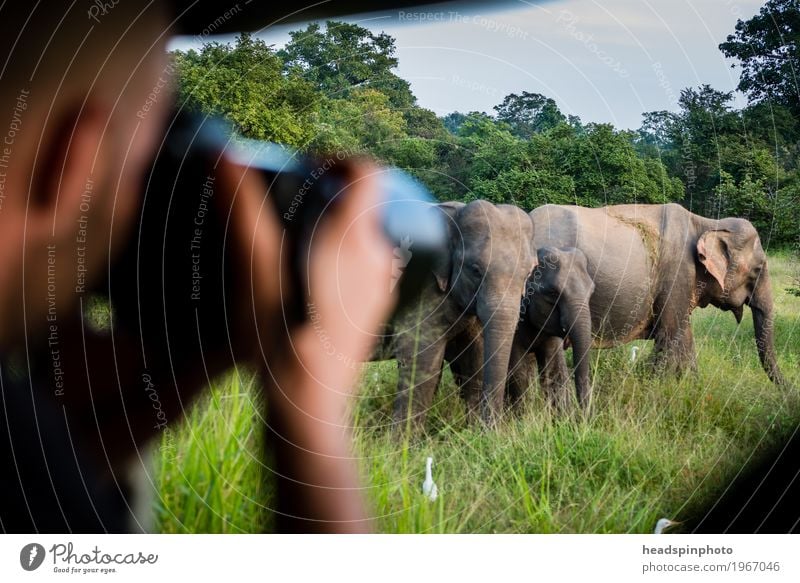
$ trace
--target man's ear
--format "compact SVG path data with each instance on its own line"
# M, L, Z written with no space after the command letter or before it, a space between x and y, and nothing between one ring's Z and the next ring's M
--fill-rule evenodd
M56 123L43 142L45 147L36 171L40 178L35 182L31 193L28 218L29 226L34 228L38 225L51 231L55 238L74 232L76 221L88 211L87 206L92 203L82 198L86 192L90 192L95 182L103 183L102 177L94 176L95 164L100 170L105 167L100 155L100 148L109 118L109 110L87 103L80 111L65 114Z

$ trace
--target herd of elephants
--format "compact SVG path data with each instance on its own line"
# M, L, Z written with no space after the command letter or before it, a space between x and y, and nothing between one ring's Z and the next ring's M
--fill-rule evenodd
M622 205L599 208L546 205L527 213L516 206L477 200L469 203L447 202L434 206L432 212L442 212L449 228L449 251L435 267L418 301L395 316L373 360L397 358L398 384L393 416L397 426L420 426L431 404L447 360L470 415L493 425L507 409L518 406L535 374L549 403L559 411L575 406L565 352L570 346L573 352L574 389L581 412L588 412L591 404L590 349L615 346L638 339L655 341L650 364L660 371L679 373L697 368L690 316L695 307L717 306L741 320L745 304L752 310L757 351L766 374L775 384L786 384L776 361L773 332L773 300L767 258L754 225L742 218L708 219L692 213L679 205Z

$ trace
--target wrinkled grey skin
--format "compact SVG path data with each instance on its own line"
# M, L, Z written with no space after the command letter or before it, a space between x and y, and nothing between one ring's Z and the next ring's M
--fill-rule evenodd
M711 305L733 312L739 322L745 305L749 305L753 315L757 350L762 364L770 379L777 384L785 383L776 361L773 332L773 301L766 257L755 229L749 221L736 218L713 220L694 215L677 204L661 205L620 205L594 209L569 206L546 205L532 211L537 246L576 247L587 257L587 269L595 284L590 306L595 347L607 347L639 339L654 339L654 363L658 369L679 373L697 367L689 314L696 308Z
M395 422L401 423L410 417L419 424L430 404L441 374L442 358L448 360L471 414L479 414L484 421L492 423L502 412L510 354L526 280L535 264L532 221L525 212L513 205L496 205L479 199L466 205L459 203L443 203L439 208L446 213L450 227L450 253L434 270L433 284L424 290L417 304L398 315L393 323L393 353L398 360L399 380L394 412Z
M566 367L556 363L548 364L546 359L553 351L561 355L565 339L572 345L575 385L579 405L584 412L588 412L591 396L589 353L592 343L592 323L590 309L590 301L595 287L587 268L587 260L582 251L574 248L559 248L547 246L538 249L538 263L528 280L520 314L520 321L514 341L512 352L509 388L514 403L521 399L528 385L527 373L524 358L528 353L535 353L540 377L540 385L555 410L563 411L566 406Z

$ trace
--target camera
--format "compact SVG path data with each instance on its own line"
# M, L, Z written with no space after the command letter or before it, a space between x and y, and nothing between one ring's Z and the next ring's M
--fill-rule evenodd
M224 347L231 342L228 318L241 296L251 290L236 289L234 269L249 269L244 263L250 259L236 257L226 236L227 215L214 200L216 189L215 166L222 157L244 167L257 169L264 175L266 203L273 205L283 227L294 300L283 307L288 322L298 322L307 319L305 269L308 246L314 231L347 192L347 156L341 153L321 158L308 157L277 144L238 137L222 119L181 112L172 116L145 182L137 224L120 258L112 267L107 285L117 321L139 328L144 344L160 338L165 351L174 350L176 338L182 347L188 339L195 338L201 351ZM378 179L383 232L389 242L406 257L396 284L399 310L419 293L433 266L447 252L446 227L442 215L433 208L434 200L420 182L398 169L383 168ZM378 285L366 280L363 285Z

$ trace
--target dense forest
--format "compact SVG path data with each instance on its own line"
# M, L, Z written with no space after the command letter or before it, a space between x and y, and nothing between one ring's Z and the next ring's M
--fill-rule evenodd
M279 50L248 34L239 35L234 45L207 43L199 50L172 52L181 100L188 108L225 115L244 136L281 142L311 153L331 152L366 153L415 173L440 200L468 200L479 198L516 204L528 210L548 202L592 206L633 202L648 203L677 202L704 216L741 216L753 221L766 245L795 246L800 239L800 170L797 163L800 144L800 107L797 74L800 69L800 4L795 0L768 0L756 17L740 22L719 48L726 57L733 58L740 73L739 90L748 96L748 106L739 110L732 108L732 95L705 85L680 90L678 111L645 112L639 131L621 131L609 124L591 123L562 113L553 98L530 92L507 95L491 115L480 112L454 112L441 118L418 105L408 83L393 73L398 64L393 37L349 23L331 21L292 32L286 46Z

